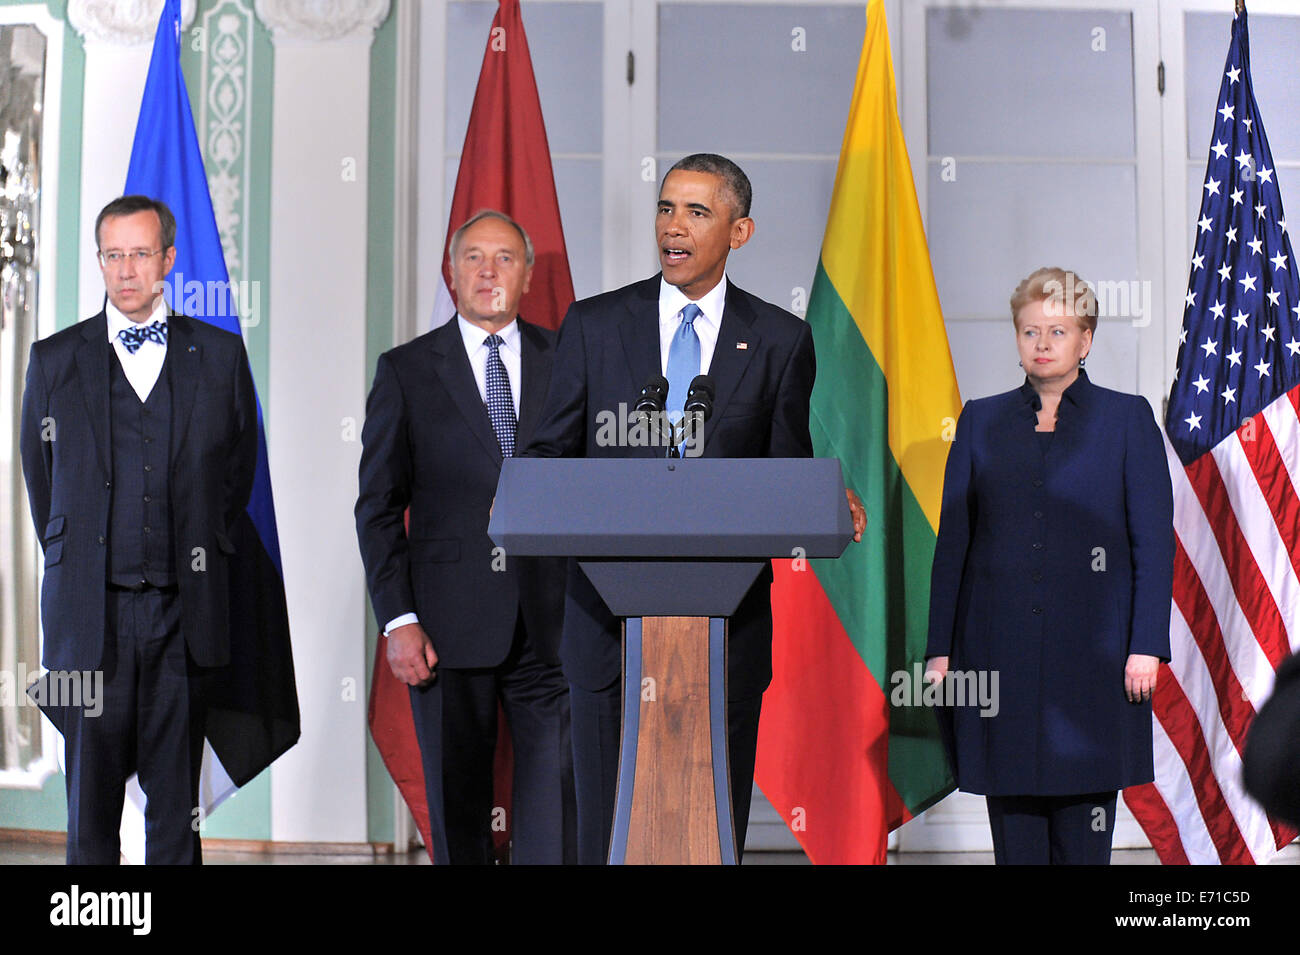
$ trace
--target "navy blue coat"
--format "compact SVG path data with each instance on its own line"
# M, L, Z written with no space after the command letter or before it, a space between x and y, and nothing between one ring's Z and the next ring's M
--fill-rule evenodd
M1097 387L1082 372L1061 398L1055 431L1045 452L1034 429L1040 402L1031 386L965 404L946 466L941 518L932 572L928 656L950 656L950 670L998 672L998 712L981 717L979 705L955 706L943 712L959 788L987 795L1069 795L1114 790L1153 780L1151 705L1127 701L1124 684L1126 659L1132 653L1168 659L1174 546L1171 484L1162 440L1146 399Z

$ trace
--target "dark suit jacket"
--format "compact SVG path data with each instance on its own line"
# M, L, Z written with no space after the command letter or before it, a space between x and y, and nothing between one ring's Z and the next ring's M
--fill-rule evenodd
M658 302L661 278L657 277L572 304L561 328L545 412L523 454L541 457L663 457L663 448L602 447L596 441L600 411L618 412L621 402L632 408L645 381L661 372ZM812 457L808 409L815 373L815 358L810 328L798 318L728 283L723 318L709 371L716 388L714 411L704 431L703 455L713 457ZM561 657L568 680L587 690L602 690L618 679L621 668L621 629L574 561L570 562ZM760 695L771 680L770 565L741 603L730 623L728 650L728 697L739 700Z
M1044 455L1035 428L1038 399L1031 386L965 404L948 458L932 575L928 657L950 655L950 669L998 674L998 714L982 717L976 704L950 710L959 788L987 795L1064 795L1116 790L1153 779L1151 704L1127 702L1124 685L1127 656L1141 653L1168 660L1174 542L1171 483L1162 440L1146 399L1094 386L1083 372L1061 397L1057 426Z
M491 508L503 458L464 347L457 319L380 356L367 407L355 518L373 606L380 625L413 611L433 642L441 666L455 668L491 667L502 663L509 651L521 609L532 645L545 661L557 664L564 581L561 560L500 557L486 532ZM555 334L520 319L522 374L516 448L522 447L532 432L550 378ZM409 536L402 518L409 505Z
M1243 761L1243 781L1248 792L1258 800L1270 814L1300 827L1300 653L1287 658L1278 669L1272 694L1264 703L1249 730Z
M51 670L90 669L100 666L104 641L104 602L111 495L110 362L118 361L107 338L107 316L104 312L32 345L22 411L21 452L32 517L46 555L41 601L45 638L43 664ZM235 535L250 496L257 461L258 433L253 384L241 336L174 313L169 318L168 363L163 367L172 384L172 432L170 446L170 496L173 503L174 550L184 636L191 656L200 666L222 666L230 662L228 558L235 553Z

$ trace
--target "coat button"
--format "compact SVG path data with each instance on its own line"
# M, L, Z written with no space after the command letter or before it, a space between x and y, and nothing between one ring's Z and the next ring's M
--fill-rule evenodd
M103 545L106 543L106 539L104 536L100 536L96 539L98 544Z
M146 503L151 503L151 495L144 495L143 500ZM1035 545L1036 547L1042 545Z
M1038 615L1042 613L1042 608L1037 606L1032 608L1032 613Z
M111 488L111 481L106 481L104 485L106 489Z
M146 464L144 467L144 471L148 473L152 471L152 466ZM1042 516L1040 515L1035 515L1038 516Z
M1034 511L1034 518L1040 519L1044 516L1042 511ZM147 466L145 470L150 470Z
M1043 486L1043 479L1035 479L1033 482L1033 486L1037 488Z
M1034 550L1039 550L1043 548L1044 545L1040 542L1035 542L1032 546Z
M1031 579L1036 582L1041 581L1042 577L1042 571L1034 571L1031 576Z

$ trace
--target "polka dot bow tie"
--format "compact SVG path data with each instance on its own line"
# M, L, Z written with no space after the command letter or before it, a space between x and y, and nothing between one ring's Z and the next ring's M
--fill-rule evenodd
M120 331L118 336L128 353L135 354L145 341L151 341L165 346L167 342L167 324L165 320L157 320L147 325L125 328Z

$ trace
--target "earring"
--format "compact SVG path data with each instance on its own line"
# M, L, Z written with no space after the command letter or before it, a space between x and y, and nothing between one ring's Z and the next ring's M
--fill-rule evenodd
M1018 366L1023 369L1023 361L1018 361Z
M1081 358L1079 362L1079 368L1083 368L1085 364L1085 358Z

